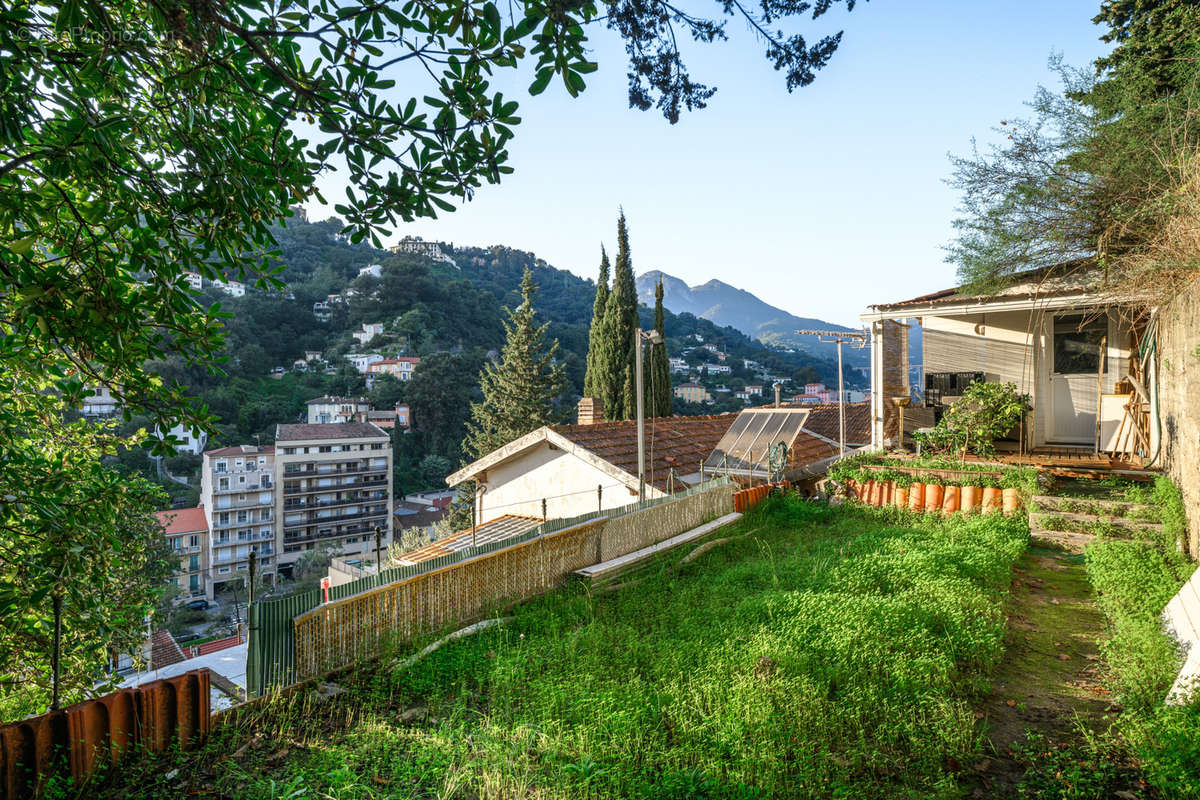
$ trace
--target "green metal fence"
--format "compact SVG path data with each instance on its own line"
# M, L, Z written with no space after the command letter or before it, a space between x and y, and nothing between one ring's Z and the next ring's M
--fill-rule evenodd
M322 604L322 591L317 589L297 594L254 602L249 606L247 617L249 633L246 670L248 695L255 696L295 682L295 640L293 619ZM636 502L623 507L594 511L571 518L548 520L527 532L507 539L471 546L421 563L388 569L329 589L329 600L339 600L376 588L509 547L603 516L614 518L684 498L731 483L730 478L722 476L673 495Z

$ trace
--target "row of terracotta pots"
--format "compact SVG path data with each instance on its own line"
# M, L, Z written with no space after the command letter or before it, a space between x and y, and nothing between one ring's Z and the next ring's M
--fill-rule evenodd
M895 506L917 512L951 514L959 511L970 514L1000 511L1006 515L1021 512L1022 502L1019 490L1014 488L1003 489L992 487L956 486L915 482L906 487L897 485L895 481L868 480L864 482L850 480L846 482L851 496L867 504L877 506Z
M750 509L768 496L775 487L786 488L787 482L778 482L751 487L737 491L733 495L734 511L741 513Z

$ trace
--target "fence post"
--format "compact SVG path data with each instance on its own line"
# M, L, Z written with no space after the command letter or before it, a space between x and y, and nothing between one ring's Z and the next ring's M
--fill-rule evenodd
M602 503L602 492L603 488L602 484L598 484L597 491L597 495L598 505L597 509L598 513L602 512L603 508Z
M249 613L249 606L254 602L255 594L255 582L257 562L257 551L252 549L249 555L248 584L247 595L247 618Z
M541 502L542 518L543 522L547 520L547 501L544 497Z
M380 574L382 569L381 554L381 529L379 525L375 525L374 530L376 563L376 575Z

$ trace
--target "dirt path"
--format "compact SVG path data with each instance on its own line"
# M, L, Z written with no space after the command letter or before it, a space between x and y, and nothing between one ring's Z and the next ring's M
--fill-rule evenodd
M992 692L983 699L976 712L983 726L985 757L973 767L979 781L973 793L978 797L1002 797L1014 795L1024 771L1012 755L1012 746L1031 730L1059 740L1074 738L1077 720L1088 724L1112 709L1107 692L1100 684L1098 644L1104 633L1104 620L1093 600L1093 593L1086 576L1082 556L1032 545L1015 566L1007 612L1009 619L1004 658L993 674Z

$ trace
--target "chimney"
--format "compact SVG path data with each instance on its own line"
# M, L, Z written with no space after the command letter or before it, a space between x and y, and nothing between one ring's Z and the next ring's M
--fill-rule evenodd
M781 383L777 382L773 384L775 399L774 405L778 409L781 405Z
M588 397L584 397L579 400L577 421L579 425L592 425L604 421L604 406L602 400L598 398Z

